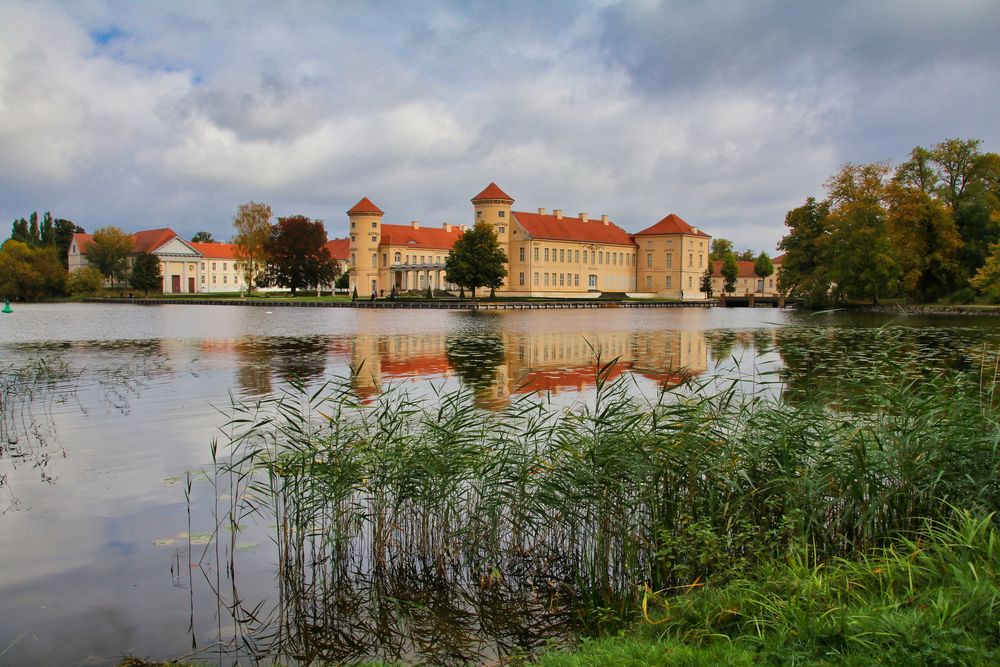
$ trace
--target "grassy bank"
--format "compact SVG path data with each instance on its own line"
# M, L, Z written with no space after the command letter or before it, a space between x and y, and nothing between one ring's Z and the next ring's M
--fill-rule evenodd
M977 535L994 544L992 511L1000 502L1000 438L992 382L977 373L954 372L909 382L891 362L894 351L886 348L855 384L846 376L834 397L799 391L787 401L779 377L736 378L733 382L683 386L648 402L629 395L627 381L606 382L608 366L600 367L594 401L570 410L555 410L535 400L517 402L499 414L477 410L468 392L419 399L395 390L362 405L347 382L235 405L226 470L237 491L224 528L237 535L244 516L264 517L273 526L284 605L246 629L272 652L344 661L358 645L387 653L430 632L439 644L418 647L417 661L451 662L435 651L479 641L532 627L498 650L508 655L532 656L549 640L566 646L578 634L597 636L630 627L630 638L589 643L573 657L547 656L543 660L611 660L607 651L629 652L683 650L718 662L719 651L791 664L845 659L867 646L869 660L893 636L903 652L954 641L947 650L980 652L994 649L998 626L975 621L953 637L960 599L974 599L977 612L993 613L995 553L973 563L967 577L983 579L986 589L961 589L943 576L966 577L965 565L950 556L927 562L928 547L978 524ZM643 608L657 624L634 629ZM336 610L351 609L349 632ZM928 520L945 532L927 531Z

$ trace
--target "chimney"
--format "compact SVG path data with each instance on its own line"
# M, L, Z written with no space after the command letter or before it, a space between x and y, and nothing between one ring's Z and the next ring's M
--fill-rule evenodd
M698 228L694 227L692 227L693 232L696 234L700 233L699 232Z
M443 227L445 231L450 233L452 230L452 226L448 223L443 223Z
M412 229L419 229L419 223L417 220L413 220L412 222L411 220L411 225Z
M609 223L609 219L608 215L604 214L601 216L601 220L604 225L608 225Z
M588 222L588 215L586 212L582 212L580 213L579 214L579 219L584 223Z
M563 212L562 209L553 209L553 214L557 220L561 220L563 216L562 215Z
M538 208L538 214L540 215L544 215L546 214L546 210L547 209L539 207L541 208Z

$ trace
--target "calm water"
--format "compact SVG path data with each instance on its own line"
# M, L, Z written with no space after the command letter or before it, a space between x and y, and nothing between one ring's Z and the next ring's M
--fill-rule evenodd
M689 378L734 377L793 399L797 391L821 385L836 389L839 383L882 367L880 377L932 375L949 368L978 368L998 350L1000 323L992 318L918 318L832 314L814 315L766 309L599 310L492 313L219 307L56 304L16 306L13 314L0 316L0 369L5 387L0 467L0 664L114 664L126 653L166 660L184 655L221 664L251 661L241 647L254 620L226 609L237 598L242 611L280 609L275 549L263 524L233 538L213 539L214 513L229 495L212 477L211 441L223 441L230 400L269 395L297 377L311 384L356 373L351 386L362 402L401 387L430 398L439 391L469 387L481 409L499 409L532 392L560 407L589 399L593 392L596 354L613 363L612 375L630 380L635 393L651 394ZM344 657L398 655L407 660L484 660L561 632L559 613L528 609L514 591L474 617L427 592L417 574L402 568L392 595L424 591L414 603L428 615L410 614L405 638L363 622L364 609L343 609L332 634ZM225 569L225 552L234 545L240 556L235 579ZM47 365L36 380L23 375L41 360ZM468 626L458 634L441 628L448 623Z

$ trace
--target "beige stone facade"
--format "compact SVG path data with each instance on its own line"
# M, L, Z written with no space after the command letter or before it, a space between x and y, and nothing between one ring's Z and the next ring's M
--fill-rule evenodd
M508 274L499 293L508 296L553 297L590 297L613 293L692 299L700 299L699 280L707 265L710 237L672 214L634 235L617 226L607 215L592 218L586 213L566 216L562 210L527 212L513 210L513 199L492 183L473 199L473 223L482 221L492 226L508 258ZM445 280L445 257L465 226L422 227L416 220L405 226L383 223L384 214L367 196L347 212L350 226L350 285L363 297L385 294L392 290L456 289Z

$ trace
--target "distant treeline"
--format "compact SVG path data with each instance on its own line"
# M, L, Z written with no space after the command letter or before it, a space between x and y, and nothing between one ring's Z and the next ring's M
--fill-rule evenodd
M868 300L877 303L880 298L900 297L917 302L1000 301L1000 154L980 151L980 139L948 139L928 148L916 146L906 161L894 167L891 163L846 164L824 184L829 195L823 200L808 197L803 205L788 212L785 221L789 231L778 246L786 254L779 275L779 288L817 307L848 300Z

